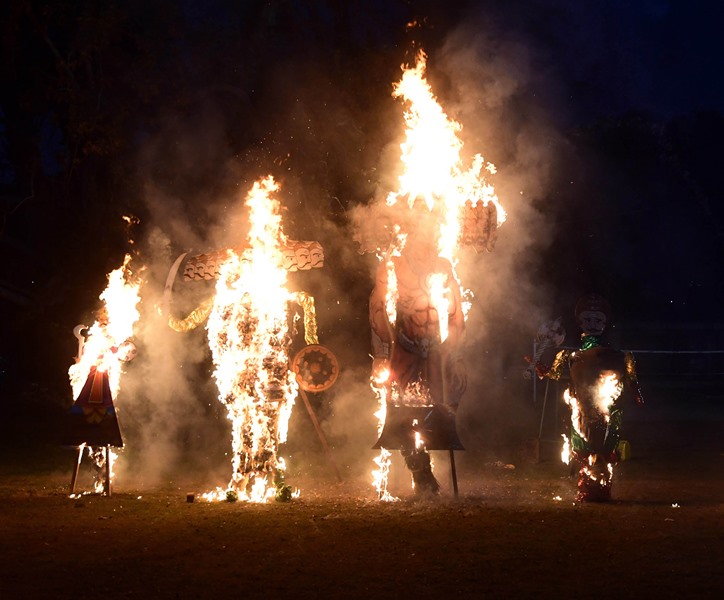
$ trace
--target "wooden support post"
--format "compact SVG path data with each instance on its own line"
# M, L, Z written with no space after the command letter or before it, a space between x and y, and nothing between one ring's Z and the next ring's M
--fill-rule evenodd
M76 463L71 476L70 493L71 495L75 493L75 490L79 473L80 466L82 459L82 455L86 445L82 445L78 447L78 451Z
M299 391L311 420L314 426L318 436L323 446L328 461L334 469L338 481L342 483L342 478L337 466L332 455L332 454L320 425L317 419L312 406L305 391L300 386Z
M454 450L450 448L449 452L451 469L452 482L453 486L454 496L457 500L458 496L458 487L456 470L455 463L454 454Z

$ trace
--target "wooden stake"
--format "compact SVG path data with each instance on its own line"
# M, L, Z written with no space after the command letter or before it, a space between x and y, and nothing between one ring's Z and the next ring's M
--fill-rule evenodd
M75 467L72 474L70 488L70 493L71 495L75 493L75 490L79 473L80 466L82 459L82 454L85 447L86 446L82 445L78 447L78 453L76 462Z
M332 454L322 430L307 395L305 391L300 386L299 390L310 418L314 426L318 436L323 446L328 461L334 469L338 481L342 483L342 477L334 460Z
M450 448L449 452L451 468L452 484L453 484L454 496L457 500L458 496L458 490L457 477L455 463L454 454L454 450Z

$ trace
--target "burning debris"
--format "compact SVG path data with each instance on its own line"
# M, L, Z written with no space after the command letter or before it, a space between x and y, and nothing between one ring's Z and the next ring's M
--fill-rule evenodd
M462 167L460 125L445 114L425 78L426 56L421 52L413 68L403 68L403 77L394 87L393 96L405 102L406 138L401 145L403 172L399 178L399 190L388 194L384 207L375 207L383 215L372 224L360 222L356 238L362 251L375 252L380 261L369 305L373 353L371 384L379 400L380 455L376 460L379 469L372 475L380 499L393 500L386 487L391 458L388 449L400 449L412 474L415 492L436 494L440 488L432 472L429 449L449 449L452 462L454 449L462 449L455 430L455 412L466 386L466 373L460 350L472 295L461 287L455 268L462 246L471 246L477 251L492 251L498 227L506 217L492 187L483 176L483 170L493 175L496 169L478 153L467 170ZM434 428L445 433L445 437L433 445L431 421L445 423ZM394 436L386 432L387 424L393 422L406 433ZM402 415L402 411L411 407L423 409L420 415Z
M124 447L113 400L118 396L124 364L136 356L136 348L131 339L134 327L139 317L138 305L141 278L130 270L131 256L126 254L123 265L108 275L108 286L99 297L104 303L93 326L78 325L74 331L79 343L78 358L68 371L75 400L71 409L66 444L78 447L78 457L71 483L71 494L74 494L80 465L85 450L91 459L96 471L95 492L110 495L112 479L112 462L115 457L111 447Z

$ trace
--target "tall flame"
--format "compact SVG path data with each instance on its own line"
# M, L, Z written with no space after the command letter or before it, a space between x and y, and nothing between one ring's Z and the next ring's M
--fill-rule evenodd
M385 305L389 323L395 323L399 296L393 260L401 255L410 242L411 235L432 244L434 255L450 262L452 276L433 273L425 283L439 322L438 341L443 342L448 336L448 310L452 296L461 299L460 307L465 319L470 307L471 292L463 289L455 270L462 239L464 210L466 206L494 203L497 209L497 226L505 220L505 215L492 186L486 181L483 171L493 175L496 168L477 153L467 168L463 166L461 155L463 143L459 136L462 126L446 114L434 95L425 77L426 55L420 51L414 67L403 67L402 77L393 87L393 96L405 102L405 137L400 146L402 172L399 178L399 188L387 196L386 205L409 209L408 224L398 223L393 226L395 237L390 248L379 256L387 271L387 295ZM373 380L372 384L379 401L380 430L384 427L385 405L389 402L397 402L405 391ZM389 469L389 454L384 448L376 462L380 468L372 473L379 496L387 500L386 476ZM421 397L420 402L425 403L429 398Z
M281 247L286 239L281 228L280 204L275 195L280 186L270 176L254 184L246 199L250 225L247 247L239 254L229 250L228 258L221 267L214 303L207 326L210 346L215 367L214 374L219 393L219 400L227 407L227 415L232 424L232 477L226 490L219 489L206 496L210 499L220 499L232 493L242 500L262 502L273 496L284 469L283 461L278 457L278 445L286 441L288 422L297 391L297 383L288 366L289 339L287 305L296 297L286 289L287 271L283 269Z
M100 312L101 315L88 330L88 336L83 346L83 350L77 361L68 369L74 399L78 396L87 378L92 367L108 372L111 391L115 399L119 390L122 368L122 362L116 351L121 344L133 335L133 328L140 315L137 306L140 301L139 291L141 280L133 275L130 268L131 256L127 254L121 267L108 274L108 285L99 297L103 302L103 307Z
M411 209L419 198L424 200L427 209L438 216L438 229L435 233L440 255L455 264L461 231L461 214L466 202L487 204L492 201L497 207L498 226L505 220L505 214L492 185L486 181L483 170L492 175L496 172L494 165L485 161L481 154L475 154L468 169L464 168L461 153L464 144L458 135L462 130L462 125L449 117L438 102L425 78L426 64L426 55L420 51L414 68L403 68L403 76L393 89L393 96L401 99L408 104L404 116L406 126L405 139L401 144L401 161L404 169L399 178L399 190L388 195L387 204L392 205L405 200Z

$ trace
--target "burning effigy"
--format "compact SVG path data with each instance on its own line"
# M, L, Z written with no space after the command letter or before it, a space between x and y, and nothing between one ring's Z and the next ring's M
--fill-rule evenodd
M373 481L380 499L394 500L387 488L392 449L400 450L411 473L414 494L438 494L440 486L432 471L430 450L449 450L455 489L453 451L463 449L455 428L456 411L468 381L461 351L467 315L472 303L472 293L463 287L455 270L461 253L466 246L480 252L493 250L498 229L506 215L486 177L495 173L495 167L476 153L468 169L463 166L461 151L463 144L458 134L463 127L444 112L425 77L426 55L420 51L414 67L403 67L402 79L394 85L393 96L405 102L405 138L401 145L401 172L398 189L370 208L376 218L359 220L356 237L361 252L374 252L379 261L369 306L373 356L371 383L379 401L378 454Z
M271 498L288 501L293 495L292 489L285 481L286 462L279 454L279 446L286 441L290 416L299 390L319 391L327 388L337 378L338 366L333 355L318 343L314 298L307 293L288 291L287 284L288 272L322 267L325 260L320 243L289 240L283 232L278 195L280 185L270 176L255 183L245 199L249 214L249 230L246 243L239 247L191 257L182 254L172 268L167 281L165 311L169 326L179 332L189 331L205 322L214 367L213 374L218 390L218 398L226 408L232 435L232 476L227 486L205 494L207 500L242 500L252 502L264 502ZM183 318L173 316L170 305L173 282L183 263L183 280L216 280L214 294ZM305 347L292 361L290 355L296 322L290 320L290 303L302 306Z
M564 401L570 409L571 424L570 435L563 434L562 461L577 468L577 500L598 502L610 500L614 468L621 458L619 445L624 403L628 397L643 405L633 354L608 347L601 343L601 337L611 316L610 306L604 298L596 294L589 294L579 299L575 308L575 317L582 330L580 349L573 351L563 349L558 352L550 369L537 362L535 368L539 376L559 380L567 368L571 383L564 393Z
M76 361L68 370L74 401L71 408L64 443L78 448L77 460L72 476L70 493L74 495L80 466L84 452L90 457L96 473L94 492L111 495L112 465L115 455L112 448L122 448L124 444L118 421L115 403L120 387L124 364L136 357L136 347L132 340L135 325L139 317L138 305L140 301L139 291L141 284L140 276L130 269L131 255L126 255L122 266L108 274L108 286L99 297L103 304L92 326L82 324L75 327L74 333L78 339L78 355Z

